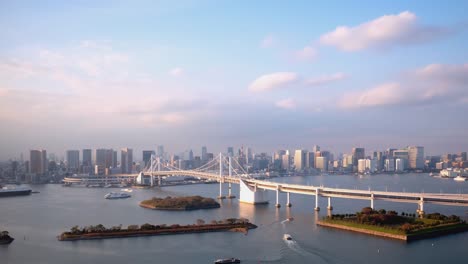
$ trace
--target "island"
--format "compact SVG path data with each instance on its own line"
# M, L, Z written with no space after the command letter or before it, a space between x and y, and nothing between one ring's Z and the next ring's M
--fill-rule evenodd
M9 236L9 232L7 231L0 231L0 244L9 244L15 239Z
M208 209L219 208L220 204L211 198L207 198L199 196L174 197L173 197L169 196L165 198L160 198L154 197L151 199L142 201L139 205L145 208L159 210L189 210Z
M466 231L468 230L468 224L459 217L454 215L448 216L438 213L427 214L422 217L417 217L416 214L411 214L402 212L399 216L396 211L387 211L383 209L376 211L369 207L365 207L361 211L354 214L336 214L323 218L317 222L317 226L329 227L383 237L402 240L407 242L437 236Z
M59 241L67 241L84 240L97 239L118 238L161 235L182 234L192 233L215 232L226 231L241 232L247 234L248 230L251 229L257 228L257 226L251 223L246 219L229 218L224 220L218 221L214 220L209 223L205 223L205 221L200 219L197 220L196 224L190 225L184 225L174 224L169 226L164 224L158 225L154 225L147 223L140 226L136 225L131 225L124 229L120 226L116 226L109 228L104 227L102 224L80 228L79 226L72 227L70 231L64 232L57 237Z

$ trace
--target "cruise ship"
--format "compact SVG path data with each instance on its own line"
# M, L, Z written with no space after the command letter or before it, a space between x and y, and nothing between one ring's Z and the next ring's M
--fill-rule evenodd
M106 200L107 199L118 199L127 198L131 197L131 195L127 193L116 192L112 192L110 193L109 193L104 196Z
M4 187L0 185L0 197L17 196L23 195L27 195L31 194L32 190L28 188L24 187Z

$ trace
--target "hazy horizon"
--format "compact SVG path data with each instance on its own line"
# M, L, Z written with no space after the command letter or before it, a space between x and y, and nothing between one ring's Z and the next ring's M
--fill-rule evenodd
M42 148L63 157L67 149L102 148L133 148L137 158L143 149L156 149L156 145L164 145L167 152L176 153L191 149L197 154L204 145L212 152L225 152L227 147L250 147L256 152L272 152L279 149L311 149L315 144L334 153L350 153L352 147L364 147L366 152L413 145L424 146L426 155L468 151L468 65L467 1L450 3L419 1L363 2L357 3L337 1L315 2L292 1L288 2L169 1L103 2L83 1L79 3L3 1L0 5L0 23L3 35L0 50L0 160L19 157L22 152L25 160L29 159L29 150Z

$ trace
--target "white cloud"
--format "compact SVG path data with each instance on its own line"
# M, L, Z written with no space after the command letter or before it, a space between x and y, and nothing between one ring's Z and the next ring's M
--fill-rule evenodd
M353 108L400 105L412 105L438 103L452 103L463 102L463 98L468 98L468 64L458 65L432 64L410 72L397 82L386 83L367 90L347 94L340 99L339 106L346 108Z
M346 74L339 72L331 75L327 75L321 76L320 77L306 80L306 84L312 86L317 86L337 81L342 80L348 77Z
M317 50L313 47L309 46L307 46L302 49L296 52L295 54L295 58L299 60L310 61L316 58L317 54Z
M427 41L439 37L448 33L448 30L436 27L422 25L418 23L416 15L408 11L404 11L399 14L394 15L386 15L365 23L353 27L343 26L339 26L333 31L325 34L320 37L320 42L325 45L334 46L343 51L356 51L371 48L386 48L401 44L407 44Z
M175 77L178 77L183 75L184 73L184 69L180 67L178 67L171 69L169 72L169 74Z
M270 34L271 35L268 35L261 41L260 46L263 48L269 48L273 46L275 42L276 41L274 36Z
M297 105L295 101L291 98L289 98L287 99L281 100L275 103L276 106L280 108L289 110L294 109L295 109Z
M266 74L259 77L250 84L249 90L253 92L263 92L285 87L289 85L293 84L299 80L299 74L292 72L275 72L277 73Z

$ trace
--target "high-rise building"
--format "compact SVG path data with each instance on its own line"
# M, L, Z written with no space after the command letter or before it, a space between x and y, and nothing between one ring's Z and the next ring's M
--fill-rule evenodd
M234 155L234 148L232 147L228 147L227 149L227 153L229 157L233 157Z
M461 151L460 156L462 160L463 161L467 161L467 152L462 152Z
M190 149L188 153L188 159L186 160L191 161L194 159L194 155L192 150Z
M110 151L112 152L112 158L111 165L109 165L113 168L117 168L117 153L116 149L115 151L111 149Z
M201 160L202 162L206 162L207 160L207 147L205 146L203 146L201 152Z
M409 167L411 169L424 169L424 147L418 146L411 146L406 149L408 149Z
M314 145L313 150L314 154L315 153L320 151L320 146L316 145Z
M132 173L133 161L133 150L129 148L122 148L121 151L121 169L122 173Z
M106 159L107 149L96 149L95 152L95 161L94 163L98 166L100 166L104 168L106 165Z
M32 173L41 174L45 174L47 171L48 166L47 158L47 154L46 150L31 150L30 153L30 172Z
M82 162L83 166L92 166L92 150L90 149L83 149L82 152Z
M328 161L327 157L316 157L315 161L316 163L316 168L322 171L328 171Z
M163 145L158 145L157 148L157 156L164 159L165 158L164 147Z
M296 170L299 171L304 169L306 164L306 155L307 151L303 150L295 150L294 161L294 165Z
M396 171L395 170L395 160L392 158L388 159L385 159L385 171L390 172Z
M395 161L395 171L398 172L403 172L405 169L405 160L401 158L397 158Z
M356 166L358 165L358 160L363 159L365 159L365 149L363 148L354 148L352 149L353 161L353 165Z
M142 155L143 153L143 162L145 167L150 166L151 158L152 155L155 155L155 151L149 150L143 150Z
M79 150L68 150L66 153L67 168L70 170L78 170L80 165L79 154Z
M285 170L289 170L290 168L290 156L289 154L286 154L282 155L282 168Z
M307 152L306 155L306 162L305 167L308 168L314 168L315 166L315 152Z

